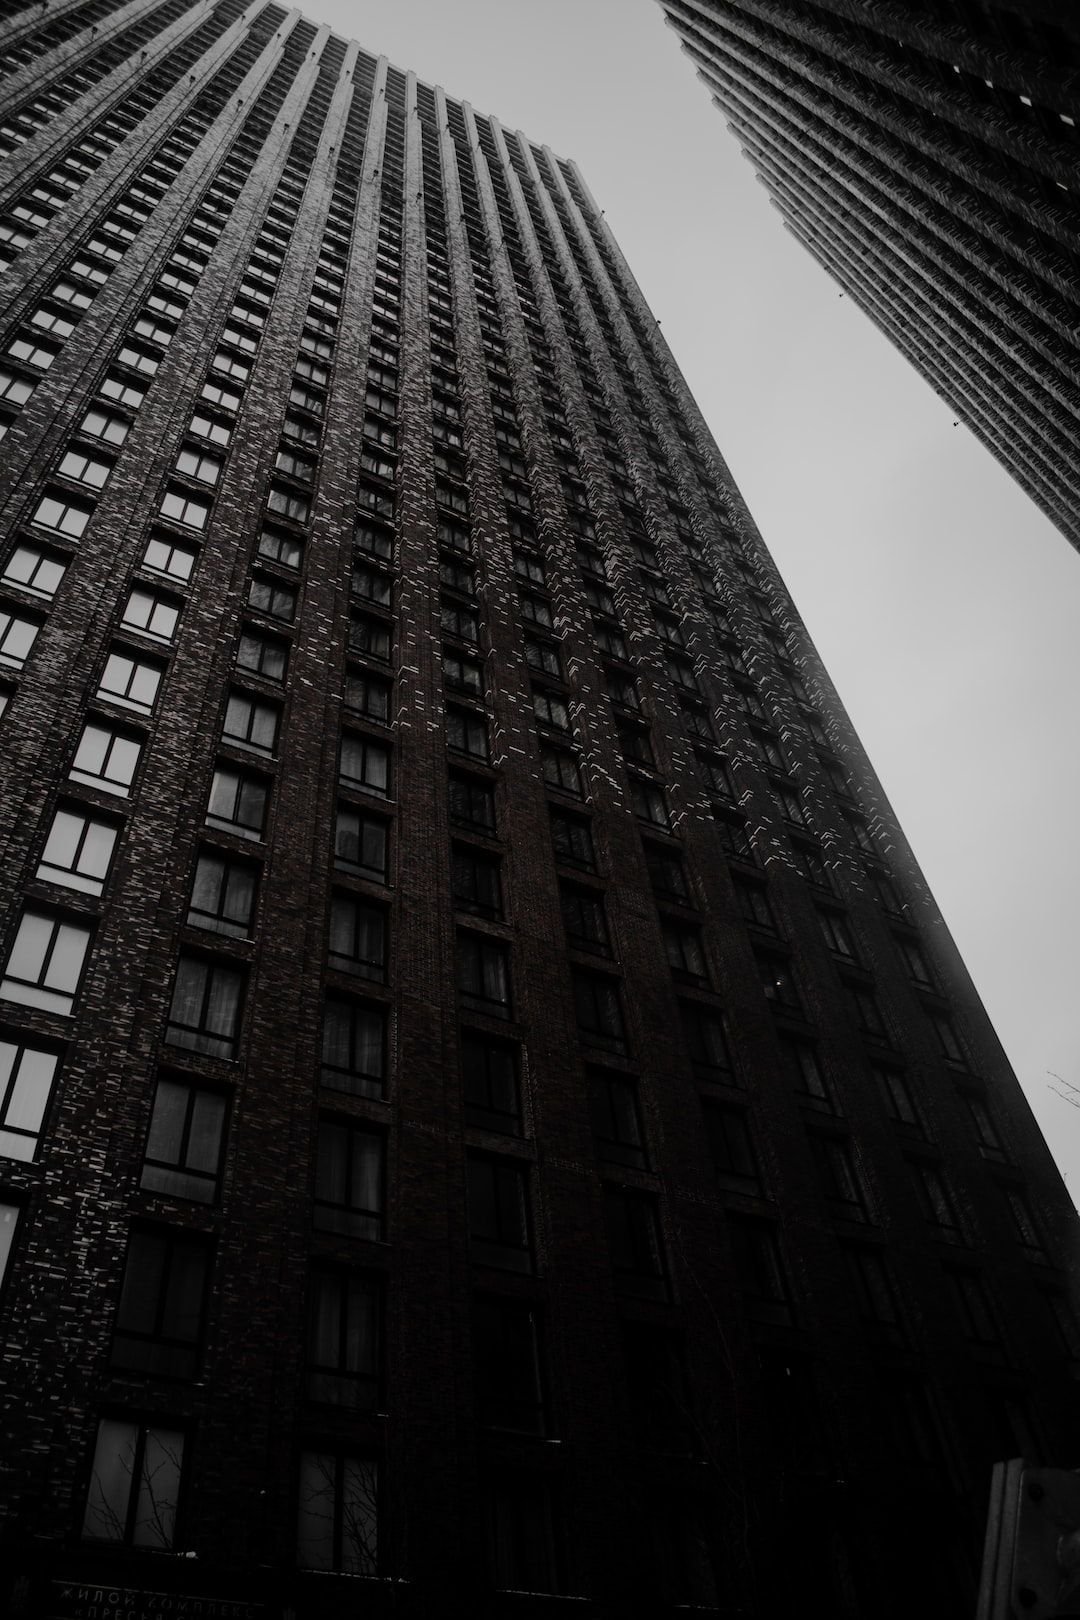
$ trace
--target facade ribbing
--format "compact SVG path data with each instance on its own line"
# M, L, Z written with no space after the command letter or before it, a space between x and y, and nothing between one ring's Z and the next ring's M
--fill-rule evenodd
M0 222L7 313L1 335L0 882L10 903L0 940L0 1559L7 1612L89 1620L111 1615L561 1614L660 1615L688 1606L766 1618L811 1595L844 1615L952 1614L971 1597L990 1463L1005 1456L1075 1460L1072 1207L908 848L765 547L577 167L316 25L263 0L94 1L13 10L1 24Z
M790 230L895 344L1074 545L1080 543L1080 470L1076 450L1080 372L1078 279L1080 231L1080 29L1073 6L1055 3L881 0L797 0L661 0L667 18Z

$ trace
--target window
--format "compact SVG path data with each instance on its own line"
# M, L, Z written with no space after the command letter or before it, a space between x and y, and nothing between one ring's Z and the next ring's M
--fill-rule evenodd
M113 462L99 460L81 451L68 451L63 457L57 470L61 475L76 480L96 489L102 488L106 483L113 467Z
M184 953L178 962L165 1038L169 1044L227 1059L235 1056L240 1024L243 983L243 974L229 965Z
M848 1139L814 1132L809 1139L824 1194L834 1213L850 1219L864 1221L868 1218L867 1203L852 1144Z
M366 614L354 613L350 619L348 635L349 651L383 662L390 662L392 650L391 625L386 621Z
M531 670L557 678L562 678L562 669L558 647L553 643L527 636L523 639L527 664Z
M196 553L169 539L154 536L148 543L143 559L144 566L182 581L190 579L197 559Z
M189 924L224 934L243 937L249 932L254 909L259 870L256 864L204 847L199 854L187 919Z
M32 395L35 386L33 382L21 378L6 369L0 369L0 399L7 400L11 405L20 406Z
M1026 1193L1016 1186L1001 1184L1001 1190L1009 1215L1014 1238L1027 1253L1029 1257L1044 1258L1044 1244Z
M917 985L923 988L933 988L934 982L932 974L920 947L914 940L898 935L895 939L896 946L910 979Z
M233 689L229 696L223 727L223 740L237 747L247 748L266 754L272 754L276 745L280 712L277 705Z
M761 1319L787 1325L792 1319L788 1285L776 1230L770 1222L728 1214L727 1224L738 1285L754 1315Z
M551 808L551 827L552 841L557 860L590 871L597 870L590 823L584 819L570 815L560 810Z
M299 539L269 527L264 527L260 532L257 550L260 557L292 569L300 569L303 558L303 547Z
M475 1032L465 1031L461 1036L460 1061L465 1120L469 1124L513 1135L520 1134L520 1110L516 1048L506 1043L492 1040Z
M224 1094L191 1081L162 1077L157 1082L140 1183L144 1189L203 1203L214 1203L218 1193L228 1105Z
M660 1300L668 1299L668 1284L656 1200L650 1195L605 1183L603 1190L607 1229L616 1291L636 1297Z
M1000 1160L1007 1159L1007 1154L999 1131L985 1099L981 1096L974 1093L965 1091L962 1095L962 1100L968 1112L980 1150L984 1157Z
M902 1071L889 1066L873 1065L872 1070L887 1112L894 1121L900 1124L921 1129L921 1122L907 1077Z
M157 1421L152 1424L105 1416L99 1423L82 1533L85 1539L115 1542L169 1552L175 1545L180 1504L185 1437L183 1431Z
M354 564L351 583L352 592L355 597L371 602L378 606L389 608L392 602L393 588L392 576L385 571L363 564Z
M686 983L707 984L709 975L700 932L696 927L681 924L664 917L661 921L661 933L668 963L676 980Z
M385 983L387 955L387 914L385 908L362 900L351 894L336 892L331 898L329 945L329 963L332 968Z
M63 1015L70 1015L80 985L93 932L89 922L64 919L60 914L27 908L22 915L0 986L0 998Z
M544 780L547 786L580 798L584 798L584 789L577 755L567 750L544 743L540 749L541 766Z
M962 1232L951 1190L941 1169L933 1163L911 1160L909 1164L914 1190L924 1217L940 1234L955 1241L961 1238Z
M761 1190L760 1166L751 1128L748 1110L742 1106L725 1104L703 1098L702 1108L712 1165L719 1178L739 1190L756 1193Z
M335 861L340 866L354 869L364 876L378 882L386 882L388 873L388 824L381 818L343 804L338 807L335 825Z
M57 357L58 349L50 345L42 343L35 338L25 337L17 337L8 345L7 354L17 360L33 366L42 371L48 370ZM70 332L73 328L71 323L66 323Z
M618 1052L626 1051L626 1036L617 981L575 968L571 973L577 1022L580 1036L587 1043Z
M354 531L354 543L357 551L386 561L392 559L394 543L394 535L392 531L374 523L363 521L356 523Z
M641 1169L648 1168L648 1159L637 1099L636 1085L632 1077L600 1069L587 1071L591 1123L598 1156L604 1163L631 1166Z
M163 497L160 508L161 516L201 532L206 527L211 509L210 502L201 497L193 497L182 491L169 489Z
M248 594L248 606L286 623L291 623L295 616L297 601L296 591L293 587L257 574L251 581Z
M849 961L857 961L857 953L850 934L846 917L842 913L829 909L818 909L817 913L823 937L828 948L834 954Z
M476 934L459 931L457 938L457 986L462 1005L497 1017L506 1018L511 1015L511 1006L508 947L501 942Z
M455 906L459 909L490 918L501 918L503 913L500 870L500 862L497 858L463 845L454 845L452 857L452 887Z
M35 1157L40 1133L59 1061L56 1053L23 1043L0 1038L0 1156L30 1163ZM0 1280L3 1274L5 1228L0 1217Z
M452 774L449 779L449 800L450 818L452 823L494 836L496 823L494 786L490 783L473 777Z
M1001 1335L982 1274L974 1271L949 1268L945 1270L951 1284L955 1303L967 1338L978 1345L995 1346L1001 1344Z
M288 644L249 628L245 628L241 636L237 656L237 668L279 684L284 682L288 655Z
M627 1321L622 1324L623 1354L635 1431L648 1448L671 1455L690 1456L697 1451L696 1432L681 1340L667 1329L644 1322Z
M190 433L222 448L227 448L231 439L231 430L228 425L212 417L197 411L192 417L189 426ZM206 479L208 483L216 482L216 474ZM221 462L217 462L218 470Z
M515 1271L530 1272L533 1268L529 1233L527 1167L518 1163L470 1154L468 1158L468 1200L470 1240L474 1259L479 1264Z
M490 760L490 745L486 719L470 711L448 706L445 715L447 745L453 751L484 762Z
M145 390L127 379L116 376L110 373L102 381L100 392L105 398L113 400L135 411L140 407L145 397Z
M101 894L119 833L117 825L80 807L73 806L56 810L36 874L39 878L95 895Z
M536 1308L529 1303L482 1295L476 1299L473 1311L473 1346L479 1421L484 1427L542 1436L549 1432L542 1367L540 1326Z
M208 1252L204 1242L176 1231L136 1230L130 1234L110 1359L112 1366L154 1377L192 1379L197 1374L208 1269Z
M864 1324L875 1330L875 1336L894 1342L903 1339L902 1319L890 1273L884 1256L878 1249L860 1245L843 1245L843 1250L852 1286Z
M283 487L271 486L267 499L266 508L269 513L300 524L306 524L310 516L311 503L310 498Z
M383 1096L386 1055L386 1020L382 1009L342 998L328 997L324 1011L321 1078L324 1086L356 1095L379 1098Z
M261 839L264 832L269 795L268 779L236 766L219 764L214 772L207 812L207 823L247 838Z
M764 994L775 1010L801 1015L802 1007L789 961L782 957L761 955L757 958Z
M309 1278L305 1396L310 1400L353 1410L370 1410L377 1405L380 1392L380 1295L378 1282L369 1276L314 1268Z
M13 1247L16 1229L20 1212L19 1206L10 1203L0 1202L0 1287L2 1287Z
M126 796L134 777L141 751L141 742L103 723L88 721L84 726L69 775L72 779L118 795Z
M442 658L443 676L447 688L480 699L484 693L484 666L478 661L445 648Z
M32 517L32 522L61 534L70 539L78 539L83 535L92 515L93 509L54 495L46 495L39 503Z
M349 669L346 674L345 697L346 706L354 712L379 723L388 724L390 719L390 710L393 687L392 682L363 670Z
M359 1126L323 1118L319 1123L315 1172L313 1222L316 1229L374 1241L383 1238L385 1142L381 1134Z
M442 632L459 638L475 645L479 642L479 617L473 609L442 597L440 604L440 618Z
M668 828L671 824L663 790L654 784L632 775L630 782L631 798L635 814L640 821L651 825Z
M306 1451L301 1454L299 1473L297 1561L302 1568L371 1576L377 1574L378 1477L376 1461L371 1458L327 1451Z
M794 1081L795 1089L806 1098L831 1107L832 1103L828 1086L821 1065L816 1047L808 1042L785 1038L780 1042Z
M172 599L144 588L136 587L131 591L123 612L122 623L125 627L135 629L161 640L168 641L172 639L180 613L180 605Z
M522 1472L501 1471L489 1479L486 1495L490 1577L496 1589L535 1593L553 1593L561 1590L560 1555L551 1489L545 1479Z
M582 889L562 884L559 889L564 924L570 944L577 949L605 956L612 955L602 894L594 890Z
M108 656L97 691L97 695L119 705L146 713L152 710L164 670L161 666L148 660L133 657L118 651L112 651Z
M341 785L386 796L389 791L390 767L390 751L387 745L359 734L346 733L342 736L339 778Z
M12 668L21 668L33 645L40 628L39 622L0 608L0 662Z
M847 982L846 986L853 1010L855 1022L863 1035L878 1042L888 1044L889 1040L888 1030L875 994L869 986L854 982Z
M35 545L18 544L9 557L4 568L3 579L28 592L50 599L55 593L66 571L66 563L64 559Z

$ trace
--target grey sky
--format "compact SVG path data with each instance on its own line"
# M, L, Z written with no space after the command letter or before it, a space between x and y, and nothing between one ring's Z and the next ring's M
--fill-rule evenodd
M303 12L577 162L620 243L813 636L907 833L1075 1199L1080 1195L1080 1110L1055 1095L1053 1072L1080 1087L1079 867L1074 822L1080 791L1074 712L1080 684L1080 559L921 379L786 232L652 0L306 0Z

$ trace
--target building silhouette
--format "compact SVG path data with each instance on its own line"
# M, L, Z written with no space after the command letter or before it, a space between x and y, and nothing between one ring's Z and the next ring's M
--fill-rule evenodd
M1052 0L941 0L864 5L845 0L662 0L663 10L789 229L882 330L1074 545L1080 543L1080 461L1076 449L1080 374L1080 297L1080 20L1075 7Z
M4 256L0 860L8 902L0 945L1 1590L7 1614L54 1617L433 1615L663 1614L685 1605L765 1618L810 1595L842 1615L955 1614L970 1595L991 1462L1007 1456L1076 1459L1070 1203L915 863L776 571L606 225L575 166L274 3L91 3L5 17L0 217Z

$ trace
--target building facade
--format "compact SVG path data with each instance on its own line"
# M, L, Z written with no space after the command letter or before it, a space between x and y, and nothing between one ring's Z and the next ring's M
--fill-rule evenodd
M1080 375L1080 17L1063 0L871 0L793 0L661 0L664 12L789 229L892 341L1074 545L1080 544L1080 460L1076 450Z
M267 0L96 0L8 11L0 227L3 252L0 859L7 908L0 938L1 1594L7 1614L90 1620L113 1616L549 1615L654 1616L688 1606L766 1618L811 1595L847 1615L952 1614L970 1597L991 1462L1010 1455L1075 1460L1072 1207L917 868L774 567L605 224L574 165Z

